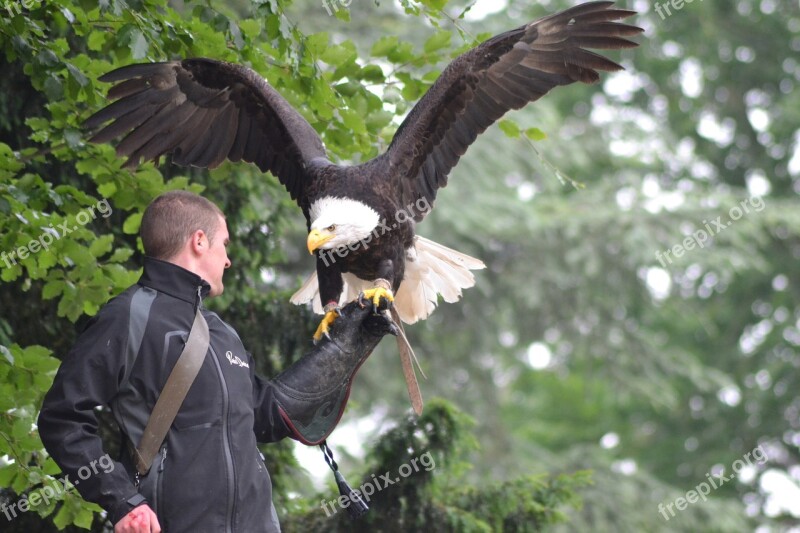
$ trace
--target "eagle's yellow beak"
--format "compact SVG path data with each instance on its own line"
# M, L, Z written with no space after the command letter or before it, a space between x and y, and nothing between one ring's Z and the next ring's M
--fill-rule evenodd
M313 229L309 234L307 240L307 247L310 254L313 254L315 250L316 250L324 244L333 239L335 235L331 231Z

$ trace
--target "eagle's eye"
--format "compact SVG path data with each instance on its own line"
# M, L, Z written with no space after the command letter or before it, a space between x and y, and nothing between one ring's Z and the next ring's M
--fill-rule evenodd
M324 229L330 232L332 232L336 229L336 225L334 224L333 224Z

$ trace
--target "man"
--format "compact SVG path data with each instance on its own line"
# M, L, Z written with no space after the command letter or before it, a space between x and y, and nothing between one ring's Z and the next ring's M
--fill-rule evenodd
M223 293L223 272L231 264L226 251L230 238L223 214L212 202L192 193L174 190L155 199L144 212L140 232L146 256L141 280L108 303L91 321L65 359L44 401L38 423L40 435L49 453L85 499L103 506L117 533L196 532L274 532L280 530L272 499L270 478L255 443L276 441L289 436L309 444L322 442L340 419L355 372L390 327L386 320L358 302L346 306L330 337L269 383L254 374L254 362L233 328L202 306L203 298ZM210 343L202 364L149 471L139 479L132 455L132 445L137 445L160 393L185 344L198 307L209 326ZM87 476L85 467L105 455L97 430L96 407L109 405L128 445L113 469Z

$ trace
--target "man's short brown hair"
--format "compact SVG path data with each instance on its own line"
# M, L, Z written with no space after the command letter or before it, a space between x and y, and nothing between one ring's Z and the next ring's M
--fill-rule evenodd
M211 243L219 226L219 218L224 216L221 210L212 202L192 192L176 190L164 193L152 201L145 210L140 227L140 234L146 255L163 260L169 260L179 253L190 237L196 230L203 230Z

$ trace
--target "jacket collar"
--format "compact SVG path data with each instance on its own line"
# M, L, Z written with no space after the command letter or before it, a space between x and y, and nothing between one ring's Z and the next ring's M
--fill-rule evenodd
M209 284L198 275L175 264L147 256L144 260L144 271L138 282L139 284L156 290L185 301L194 305L199 303L197 296L199 287L202 299L209 294L211 288Z

